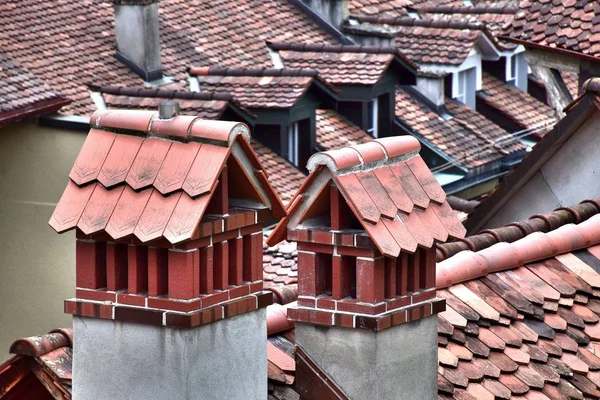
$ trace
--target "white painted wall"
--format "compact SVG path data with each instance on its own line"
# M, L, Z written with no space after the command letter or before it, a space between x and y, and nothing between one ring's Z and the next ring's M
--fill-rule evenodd
M596 111L588 121L583 124L580 128L530 180L506 203L486 226L488 228L503 226L509 223L526 219L533 215L552 211L558 207L575 205L584 200L600 197L600 164L597 159L600 152L600 136L598 130L600 123L600 112Z
M0 331L0 363L9 357L8 349L14 340L22 337L46 333L55 327L71 327L71 316L63 314L63 299L74 296L75 254L74 233L59 235L48 226L48 221L67 183L68 174L85 138L85 133L40 127L31 121L0 128Z

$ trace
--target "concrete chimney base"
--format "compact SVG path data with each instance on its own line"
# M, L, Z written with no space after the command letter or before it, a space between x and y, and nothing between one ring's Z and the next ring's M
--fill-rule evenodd
M421 319L377 332L365 330L334 327L322 327L296 322L296 342L304 351L338 386L350 399L386 400L391 399L424 400L437 399L437 330L438 320L436 316ZM298 386L303 377L296 376Z
M267 400L266 307L261 309L192 329L182 329L152 326L118 321L77 317L73 318L74 353L73 360L73 399L80 399L258 399Z

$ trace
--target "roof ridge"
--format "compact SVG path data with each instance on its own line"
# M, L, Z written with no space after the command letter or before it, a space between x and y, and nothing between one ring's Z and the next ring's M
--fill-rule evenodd
M484 230L479 233L454 242L441 244L437 248L437 261L440 262L450 258L460 252L465 250L478 251L482 250L500 242L505 242L510 243L523 238L532 233L537 232L548 232L556 229L564 225L574 223L580 223L599 213L600 213L600 198L585 200L577 205L569 207L560 207L549 213L532 215L529 219L512 223L502 227Z
M517 268L527 264L595 245L600 244L600 214L597 214L578 224L567 224L547 233L537 231L511 243L505 242L500 242L477 252L466 250L460 252L452 257L437 263L436 272L436 288L440 289L482 277L488 274Z
M268 76L277 77L281 76L290 77L318 77L318 71L310 69L277 68L234 68L212 67L189 67L187 72L191 75L225 76L252 76L259 77Z
M345 45L315 44L310 44L295 42L275 42L267 41L267 45L274 50L279 50L315 52L347 53L358 53L381 54L390 54L399 55L400 51L397 47L391 46L366 45L362 44Z
M359 22L374 23L405 26L425 27L451 29L465 29L486 31L486 24L478 23L450 20L417 19L408 17L378 16L357 15L350 15L348 19L354 19Z
M383 163L394 163L400 160L404 161L418 153L420 149L420 144L417 139L409 135L376 139L372 141L354 146L348 147L316 153L310 157L307 163L307 169L312 172L320 165L327 166L331 172L339 175L345 173L379 166Z
M446 5L424 6L416 6L414 10L430 13L454 13L477 14L493 13L498 14L512 14L519 11L519 7L508 4L505 5L490 4L476 5L471 6L461 5Z
M205 91L199 92L195 92L183 90L171 90L155 88L132 87L110 86L104 86L91 84L87 86L93 91L108 94L119 95L133 97L140 97L161 98L170 99L193 100L208 100L231 101L233 100L233 96L229 93L217 92L209 92Z
M12 343L9 352L13 354L35 357L40 357L62 347L68 347L72 346L72 331L69 329L56 329L46 334L22 338Z

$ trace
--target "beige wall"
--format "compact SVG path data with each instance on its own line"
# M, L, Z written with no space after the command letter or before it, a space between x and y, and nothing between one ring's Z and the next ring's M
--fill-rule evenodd
M48 222L52 212L66 185L70 169L86 136L85 132L79 132L40 127L33 121L14 124L0 129L0 363L8 358L10 344L17 338L45 333L54 328L71 326L71 317L63 313L63 299L74 296L74 247L74 232L58 235L49 227Z

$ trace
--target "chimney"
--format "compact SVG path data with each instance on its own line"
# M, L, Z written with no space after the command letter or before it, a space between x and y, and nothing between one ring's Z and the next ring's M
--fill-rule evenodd
M160 105L160 112L123 110L97 111L90 119L92 127L70 174L68 184L50 220L50 225L59 233L76 229L76 297L65 301L65 312L73 315L74 343L73 398L198 399L267 399L266 308L272 301L272 293L262 290L262 223L285 216L284 209L251 147L249 130L244 124L177 115L179 105L173 101Z
M324 20L337 29L340 30L342 24L349 16L349 4L350 0L303 0L303 2L315 12L321 16Z
M162 79L162 73L160 51L160 31L158 9L159 0L114 0L115 27L117 47L116 58L126 65L147 82Z
M416 79L416 90L423 96L430 101L433 105L438 106L444 106L445 102L445 86L443 77L418 75Z
M445 194L418 153L420 146L416 138L404 136L379 139L357 146L312 155L307 167L311 173L288 209L289 215L280 222L267 241L270 246L283 239L298 242L298 295L297 308L288 308L288 317L296 323L296 389L302 398L319 398L320 387L316 382L331 383L349 399L437 399L437 313L445 310L445 300L436 297L435 282L435 261L436 243L464 236L465 231L447 203Z

